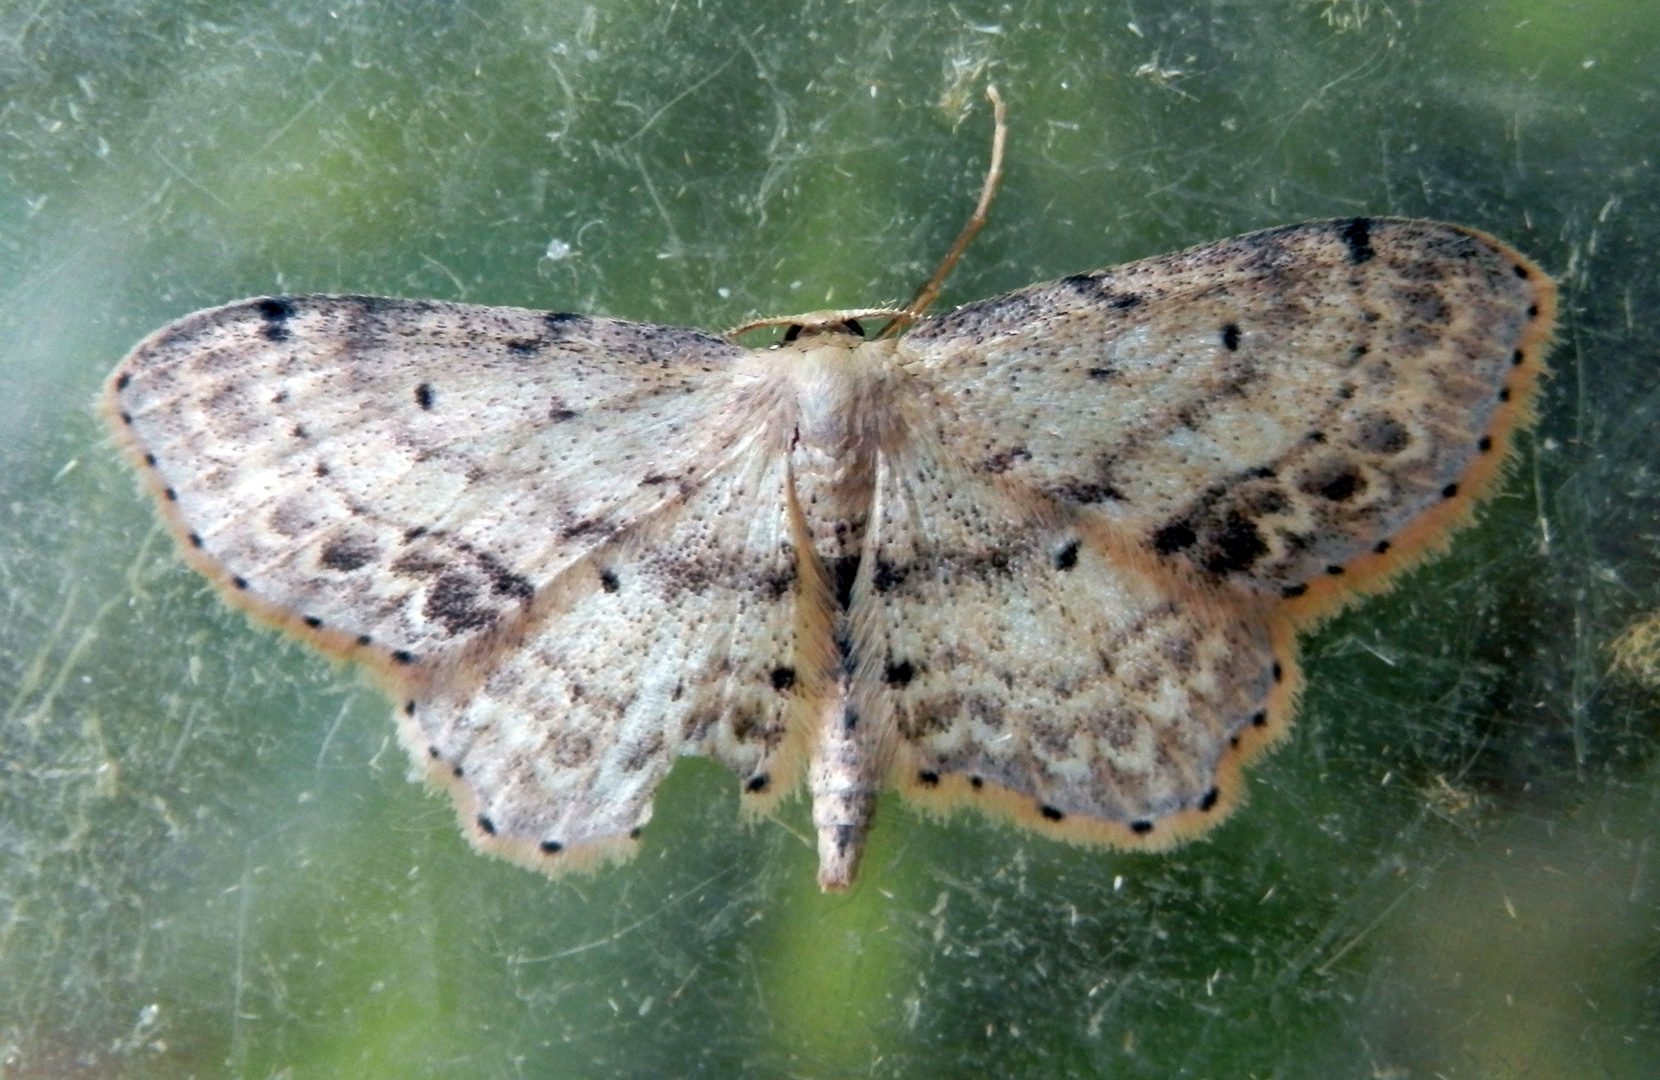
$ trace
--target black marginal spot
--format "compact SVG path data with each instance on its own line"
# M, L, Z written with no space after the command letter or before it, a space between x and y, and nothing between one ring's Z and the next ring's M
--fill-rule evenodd
M1275 661L1272 667L1272 678L1275 683L1281 682L1283 678L1283 668L1279 662Z
M917 775L918 781L923 785L929 787L933 787L937 786L940 780L939 774L932 770L920 770Z
M456 778L460 778L464 776L464 768L458 764L452 767L452 775Z
M148 466L153 467L157 464L157 459L153 453L147 452L144 457L145 462Z
M1198 804L1198 808L1202 811L1210 811L1216 804L1219 798L1219 788L1213 787L1201 798Z
M178 497L176 491L171 486L165 489L164 494L167 500L176 502Z
M430 383L421 383L415 388L414 395L415 400L421 409L429 411L434 407L435 393Z
M1221 342L1228 351L1237 351L1240 341L1240 331L1238 325L1230 322L1224 325L1221 334Z
M1190 525L1183 522L1178 522L1160 529L1154 536L1154 546L1160 553L1171 554L1191 546L1197 541L1197 535Z
M367 646L372 643L372 639L370 635L365 634L361 634L356 638L356 643L360 646Z
M1350 262L1357 265L1367 261L1374 257L1375 251L1371 245L1369 234L1369 221L1365 218L1355 218L1344 223L1340 235L1349 250Z
M1309 432L1307 437L1309 441L1318 444L1324 444L1327 440L1325 433L1320 431Z
M1513 267L1514 271L1517 277L1526 280L1530 277L1528 270L1523 266L1518 264Z
M1307 584L1298 584L1282 588L1282 596L1286 598L1295 598L1304 595L1307 591Z
M544 853L550 855L557 854L562 851L564 846L561 842L554 840L544 840L539 845L540 850Z
M303 622L309 627L313 629L320 629L323 624L321 619L315 616L307 616L303 617Z
M1339 576L1344 574L1345 570L1344 566L1332 564L1327 566L1325 571L1328 576Z
M748 793L758 793L764 791L768 786L770 779L767 773L760 773L750 778L745 785L745 791Z
M1519 366L1523 364L1525 360L1525 356L1523 351L1518 349L1513 352L1512 362L1514 366Z
M486 815L479 815L477 818L477 823L480 829L487 834L492 835L496 835L496 827L492 820Z
M969 781L972 788L978 790L982 788L984 783L983 779L979 776L971 776Z
M429 745L428 752L429 757L433 759L437 759L441 756L439 748L434 745Z
M609 569L601 570L600 577L600 582L603 590L608 593L616 593L620 587L619 580L614 572Z
M188 539L192 546L199 549L203 547L203 540L197 533L193 532L189 534Z
M250 587L247 580L240 576L236 576L231 579L234 587L240 590L246 590Z
M853 589L860 565L860 555L848 555L836 558L832 563L832 570L834 578L835 596L838 609L847 611L850 607ZM882 571L879 563L878 572Z
M773 669L770 676L772 688L779 691L787 691L794 686L796 679L796 671L791 667L781 666Z
M293 316L295 309L292 303L285 298L275 297L268 297L259 301L256 305L263 318L273 321L283 321Z
M301 424L295 424L291 430L291 435L296 438L300 439L304 439L308 438L308 430Z
M1483 436L1478 442L1478 450L1484 453L1491 450L1493 443L1491 437Z
M265 321L261 334L269 340L279 342L287 340L291 336L285 323L295 312L294 305L284 298L267 298L260 301L255 305Z
M406 701L404 708L405 715L414 716L416 709L416 703L413 699ZM437 756L435 748L434 750L434 756Z
M907 659L896 663L890 663L886 665L884 673L885 682L890 686L901 687L908 685L915 675L914 667Z
M1039 806L1039 811L1042 817L1048 820L1057 822L1062 820L1065 816L1064 812L1048 804L1044 804Z
M1057 552L1054 557L1054 564L1057 570L1062 571L1070 570L1076 567L1078 559L1079 541L1075 539L1070 541Z
M1456 483L1451 483L1444 487L1441 493L1442 497L1449 499L1453 498L1458 494L1459 488Z
M123 411L119 414L123 424L130 426L133 422L132 416L127 411Z
M1537 317L1539 313L1539 309L1537 304L1530 304L1527 310L1527 314L1531 318Z
M1511 392L1508 387L1500 390L1499 397L1500 402L1508 402L1511 398Z
M861 323L856 319L848 319L841 324L843 328L849 332L862 338L865 337L865 332Z
M1154 826L1153 822L1144 819L1131 822L1129 827L1131 831L1139 835L1145 835L1149 833L1153 830Z
M406 650L396 650L391 655L392 660L397 664L407 666L415 663L415 655Z
M641 827L637 826L629 830L628 837L631 840L637 840L640 836L642 832Z
M327 477L330 473L330 468L326 463L318 462L314 468L315 475L319 477Z
M1251 725L1259 728L1267 725L1267 715L1266 711L1259 711L1251 717ZM1276 664L1276 672L1278 666ZM1276 682L1278 677L1276 674Z
M1378 554L1382 554L1388 551L1392 545L1390 540L1381 540L1374 547L1374 552Z
M115 385L117 390L123 390L131 383L131 374L124 372L118 378Z

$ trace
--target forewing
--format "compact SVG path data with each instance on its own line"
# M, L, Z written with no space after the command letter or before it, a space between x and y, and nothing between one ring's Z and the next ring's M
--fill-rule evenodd
M1524 418L1553 318L1554 290L1544 273L1492 237L1454 226L1411 220L1356 219L1289 226L1039 286L969 305L916 329L900 343L912 372L932 386L939 428L961 446L978 475L1016 482L1110 522L1148 548L1259 589L1298 595L1316 578L1386 570L1403 554L1437 538L1495 472L1515 423ZM1433 509L1433 526L1402 534L1407 525Z
M889 725L896 785L921 800L962 801L1014 814L1023 823L1059 835L1134 846L1162 846L1219 818L1237 794L1237 761L1286 727L1291 668L1276 662L1266 599L1210 582L1113 540L1110 531L1076 513L1049 514L1016 498L996 481L975 477L922 438L882 455L862 578L854 593L859 714Z
M743 350L694 331L518 309L357 297L303 296L246 301L194 314L146 338L116 369L107 386L105 410L162 503L190 561L241 604L333 650L397 665L417 664L524 615L538 591L597 546L680 495L726 454L735 435L712 421L736 390L733 363Z
M508 643L470 678L467 673L403 703L404 736L414 754L431 762L435 777L452 785L474 842L549 870L622 845L649 819L652 794L678 754L707 753L738 772L747 803L756 808L769 804L795 784L809 728L802 720L824 696L833 658L826 586L811 564L798 571L799 516L791 503L784 456L757 449L758 437L731 464L636 531L589 554L545 597L523 639Z

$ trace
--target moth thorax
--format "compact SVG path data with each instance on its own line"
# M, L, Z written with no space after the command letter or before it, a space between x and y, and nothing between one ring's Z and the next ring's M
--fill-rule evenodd
M833 560L858 553L873 492L877 451L892 405L886 398L883 370L892 350L888 342L864 343L851 335L812 336L791 349L790 370L796 394L796 421L790 453L797 496L819 558Z

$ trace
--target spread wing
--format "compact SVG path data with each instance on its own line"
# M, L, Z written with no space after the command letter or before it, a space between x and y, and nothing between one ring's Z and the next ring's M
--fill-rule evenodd
M914 799L997 808L1044 832L1135 847L1161 847L1214 822L1239 796L1239 763L1287 731L1297 684L1294 623L1322 613L1446 536L1497 471L1516 423L1525 420L1554 313L1554 287L1537 268L1493 238L1429 221L1356 220L1296 225L979 301L918 328L898 345L913 391L906 438L884 452L863 569L857 690L865 713L887 719L895 782Z
M335 653L380 663L399 695L404 742L455 793L474 842L547 869L619 850L649 817L651 795L678 753L708 753L737 770L753 805L771 803L798 774L808 727L791 719L825 694L834 660L827 588L812 559L799 571L800 526L776 432L767 429L769 383L740 348L693 331L515 309L354 297L309 296L252 300L192 315L143 341L111 375L105 409L163 505L189 560L241 605Z
M1504 244L1472 230L1420 220L1356 219L1295 225L1038 286L970 305L921 326L900 342L911 371L924 380L978 476L999 478L1083 510L1158 554L1260 591L1309 596L1302 608L1317 611L1365 580L1387 573L1463 517L1506 453L1509 433L1525 417L1554 312L1554 289L1545 274Z
M707 753L737 771L748 806L759 810L793 787L803 763L811 713L829 690L834 661L828 588L809 555L798 570L799 517L790 498L786 457L760 446L759 436L694 491L666 508L649 524L587 554L538 604L530 625L489 665L413 694L402 705L404 739L416 756L430 761L434 777L455 787L471 838L479 845L546 869L616 851L649 819L652 795L678 754Z
M158 498L191 564L214 580L232 600L330 650L398 669L457 654L530 611L537 593L590 553L694 487L709 464L725 459L738 434L711 422L742 388L741 349L694 331L527 310L359 297L305 296L250 300L194 314L146 338L115 370L106 388L105 409Z
M923 431L881 457L866 552L855 592L859 714L880 720L894 746L892 779L906 794L927 804L967 803L1006 814L1051 835L1140 847L1162 847L1221 818L1237 797L1238 762L1285 729L1291 695L1290 659L1277 663L1268 609L1277 601L1208 582L1184 566L1164 564L1078 513L1049 508L994 479L977 478Z

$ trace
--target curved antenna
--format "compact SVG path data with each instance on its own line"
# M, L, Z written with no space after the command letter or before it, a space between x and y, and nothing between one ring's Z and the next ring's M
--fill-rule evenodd
M994 129L990 163L977 205L952 246L931 277L920 287L905 311L912 316L912 320L896 320L878 336L887 337L903 323L920 318L937 297L945 280L969 245L988 220L989 209L1001 180L1007 132L1005 104L995 86L987 84L986 95L994 109Z
M754 329L777 326L799 326L817 328L826 328L840 325L848 321L868 318L893 320L893 325L914 321L917 317L907 309L879 308L865 308L814 312L795 315L766 317L750 321L726 331L721 336L729 341L739 335Z

